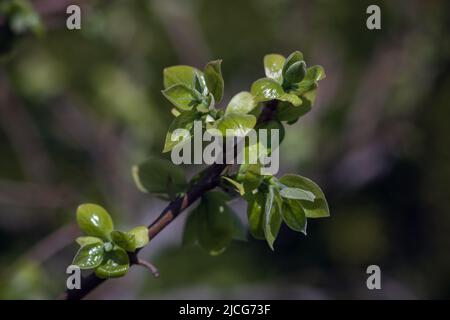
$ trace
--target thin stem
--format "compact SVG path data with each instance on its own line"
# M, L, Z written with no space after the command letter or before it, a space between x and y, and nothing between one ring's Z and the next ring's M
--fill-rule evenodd
M223 172L229 165L225 164L213 164L205 170L200 179L197 183L193 184L191 188L183 196L179 197L173 201L166 207L155 221L148 226L149 239L152 239L168 225L181 213L198 199L206 192L219 186L221 176ZM83 298L106 280L97 277L93 273L81 280L81 289L66 290L65 294L59 298L70 300L78 300ZM269 101L266 105L258 119L258 124L271 120L276 106L277 101ZM130 265L138 264L139 259L137 256L139 249L130 256Z

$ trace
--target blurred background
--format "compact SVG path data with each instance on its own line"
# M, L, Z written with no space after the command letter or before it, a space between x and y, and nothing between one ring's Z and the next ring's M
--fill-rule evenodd
M77 205L88 201L106 206L121 229L151 222L165 206L164 202L140 193L133 184L130 167L151 155L160 155L171 116L169 103L161 96L163 67L183 63L202 68L207 61L221 57L225 83L225 103L233 94L250 88L252 81L264 76L262 61L264 54L303 51L307 64L323 64L328 78L321 81L314 110L288 128L281 150L281 173L293 172L309 177L322 186L330 204L331 218L308 221L308 237L283 227L273 253L264 241L234 242L224 254L213 258L199 248L181 246L181 236L186 214L179 217L140 253L158 267L162 276L156 280L144 269L134 266L126 277L106 282L88 297L92 299L186 299L190 298L279 299L417 299L450 298L450 105L450 4L447 0L417 1L351 1L229 0L225 1L125 0L35 0L12 18L0 14L0 299L56 298L65 289L66 269L77 249L74 239L80 233L74 222ZM66 29L67 5L78 4L82 11L82 30ZM366 268L373 263L381 267L382 290L366 289ZM372 3L381 6L381 30L366 29L366 7ZM245 220L245 204L237 200L233 206ZM189 165L189 173L201 168Z

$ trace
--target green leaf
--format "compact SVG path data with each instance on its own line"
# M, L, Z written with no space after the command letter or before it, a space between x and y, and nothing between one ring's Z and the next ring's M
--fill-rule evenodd
M299 83L305 77L306 73L306 65L304 61L297 61L290 65L286 72L284 76L284 80L285 84L289 86L290 84Z
M224 88L224 83L221 71L221 64L222 60L217 60L209 62L206 66L204 73L206 85L209 91L213 95L216 102L219 103L222 99Z
M110 232L114 229L113 222L110 216L106 210L102 207L98 205L94 204L83 204L78 207L77 212L77 221L80 229L90 236L98 237L105 240L110 240Z
M281 224L281 220L280 211L278 206L274 206L275 196L275 192L276 192L272 186L269 186L269 191L266 195L264 207L264 222L263 226L264 228L264 234L267 242L272 250L274 250L273 244L278 234Z
M176 107L181 110L190 110L201 102L199 95L194 89L190 88L183 84L176 84L162 91L163 95Z
M285 59L282 55L276 54L269 54L264 57L264 63L265 73L268 78L271 78L275 80L281 84L283 79L282 75L282 71L285 60Z
M116 246L113 250L105 254L102 264L95 269L95 274L99 277L104 279L120 277L124 275L128 272L129 266L129 259L128 255L124 249L117 247Z
M229 129L232 136L244 136L256 125L256 120L255 116L251 115L236 113L229 113L220 118L217 122L216 127L225 137Z
M204 83L204 80L202 72L190 66L182 65L178 65L176 66L172 66L164 69L163 73L164 79L164 88L166 89L174 85L182 84L192 89L195 89L195 79L196 75L199 77L200 81Z
M254 190L258 188L261 183L263 179L263 176L259 173L261 173L261 168L259 164L242 164L239 169L239 173L238 176L242 182L244 189L245 193L250 193Z
M308 67L307 73L305 77L305 80L309 80L317 82L325 78L326 76L325 72L323 67L319 65L316 65L309 68Z
M285 93L281 85L275 80L268 78L257 79L252 85L251 88L251 93L255 98L256 102L262 102L271 100L276 99L283 95Z
M184 191L187 185L184 173L180 166L174 165L171 161L157 158L150 158L139 165L132 168L133 177L138 188L143 192L158 194L169 194L171 190L176 193Z
M241 196L245 193L244 188L242 184L226 176L222 176L222 179L226 180L229 183L234 187L235 191L237 191Z
M132 234L115 230L111 232L111 237L114 243L125 250L130 252L134 252L136 248L136 245L135 236Z
M200 93L205 96L207 96L209 92L206 86L205 78L204 77L202 73L201 75L201 72L197 70L195 74L194 85L194 89Z
M306 216L300 201L295 200L285 199L282 205L282 213L283 221L292 229L296 231L304 233L306 236L306 231L307 221Z
M149 240L148 229L146 226L138 226L128 231L128 234L130 234L134 235L135 241L135 248L139 248L143 247L148 244Z
M306 74L304 78L297 86L292 92L298 95L302 95L307 92L313 90L317 87L317 82L325 78L325 72L322 66L317 65L309 68L307 70Z
M237 94L232 98L227 107L226 110L225 114L234 113L239 113L246 114L248 113L256 107L256 104L253 95L248 92L244 91Z
M315 218L328 217L330 214L328 205L325 196L319 186L312 181L304 177L297 175L292 174L288 174L280 178L279 182L289 187L297 188L308 191L314 194L315 198L313 202L309 201L299 200L305 212L307 218Z
M212 255L217 255L223 252L230 243L234 233L234 223L231 210L228 207L225 202L228 198L227 196L220 192L207 192L202 198L202 200L198 207L194 210L198 217L197 236L199 244Z
M96 237L88 236L81 236L76 239L76 242L81 246L87 245L88 244L99 243L103 243L103 242L100 238Z
M90 269L94 268L98 266L103 262L104 256L103 243L98 242L96 243L86 244L79 249L72 263L73 265L77 265L81 269Z
M298 188L287 187L282 189L281 188L280 194L283 198L300 200L304 200L312 202L315 200L315 196L312 192L303 190Z
M178 143L185 143L189 141L192 133L194 123L193 122L200 119L201 115L197 111L191 110L193 111L186 111L182 112L179 116L174 119L170 126L166 137L164 146L163 153L171 151ZM189 136L180 136L172 137L172 133L177 129L185 129L189 132ZM174 138L174 140L171 139Z
M279 103L275 112L275 118L280 121L286 121L291 122L295 121L300 117L304 115L311 110L311 103L308 103L302 96L301 101L302 101L301 105L297 106L297 107L288 102L283 102ZM306 101L306 103L302 102Z
M296 94L292 94L286 93L277 98L277 99L284 102L287 102L296 107L300 106L302 104L302 100ZM277 108L278 110L278 105Z
M285 78L287 71L294 63L299 62L305 60L303 59L303 55L301 52L297 51L296 51L292 53L286 59L282 70L283 78Z
M263 224L264 226L264 216L263 212L264 206L264 196L260 193L256 193L252 199L248 201L247 214L250 230L250 234L257 239L265 239L264 229Z

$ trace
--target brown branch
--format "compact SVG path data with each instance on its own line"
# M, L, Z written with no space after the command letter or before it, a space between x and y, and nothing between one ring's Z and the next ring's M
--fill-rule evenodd
M225 164L216 164L209 167L203 178L188 191L183 197L179 197L168 205L157 219L153 223L149 225L149 238L152 239L182 212L187 208L205 193L218 185L220 175L227 165ZM93 273L81 280L81 289L77 290L67 290L66 293L60 298L71 300L76 300L81 299L106 280L96 277L94 273ZM132 260L132 264L136 264L136 261Z
M219 185L221 173L227 168L228 164L214 164L207 168L199 181L193 185L191 189L182 196L173 201L166 207L155 221L148 226L149 238L151 240L167 226L181 213L203 195L203 194ZM106 280L97 277L93 273L81 280L81 289L67 290L59 299L78 300L83 298ZM258 124L268 121L272 118L276 105L276 101L269 101L264 109L258 119ZM130 265L139 264L139 259L137 256L139 249L134 253L130 255Z

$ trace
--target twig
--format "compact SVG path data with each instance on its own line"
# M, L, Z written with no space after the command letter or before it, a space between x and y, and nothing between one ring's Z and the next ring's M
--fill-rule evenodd
M226 164L214 164L207 168L207 169L200 180L188 191L181 197L179 197L170 203L153 223L148 226L149 239L152 239L168 225L181 213L198 199L206 192L218 186L220 181L220 177L222 173L228 165ZM59 297L60 299L74 300L78 300L83 298L93 290L105 281L105 279L100 279L93 273L81 280L81 289L66 290L65 294ZM271 119L272 117L276 102L271 101L263 110L258 119L258 124L262 123ZM138 249L135 254L136 255L136 259L132 258L131 261L131 265L136 264L137 254L140 250Z
M152 273L155 278L158 277L159 277L160 274L158 269L151 263L142 259L141 259L136 255L134 255L136 259L134 264L142 266L147 269Z

